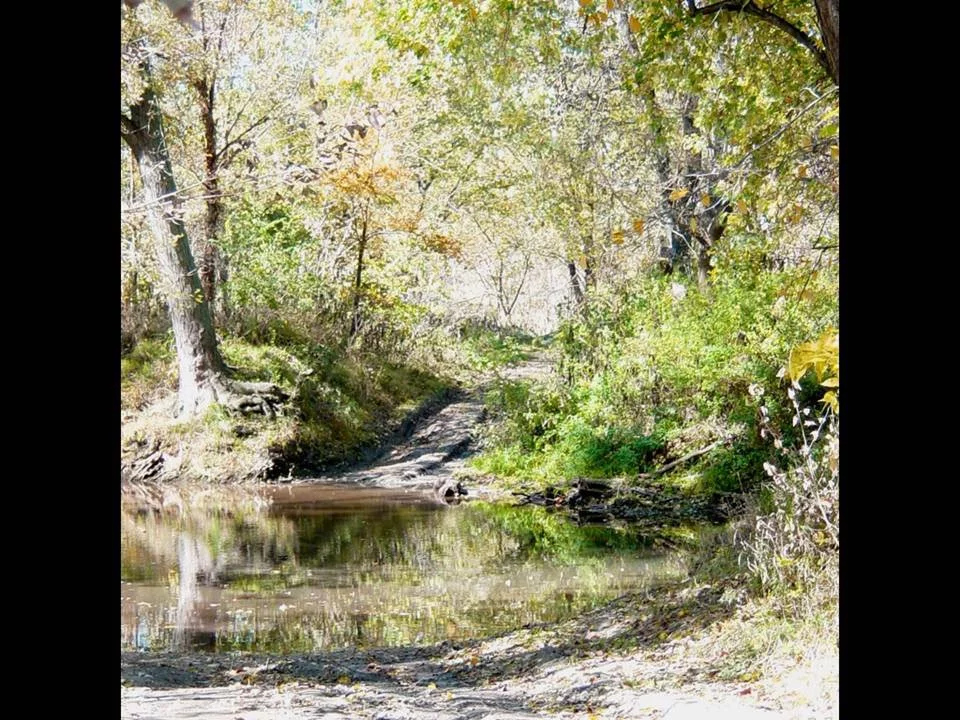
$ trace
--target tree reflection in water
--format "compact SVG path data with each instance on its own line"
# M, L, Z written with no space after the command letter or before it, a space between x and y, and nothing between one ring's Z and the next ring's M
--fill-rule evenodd
M268 506L256 492L250 498L239 491L210 498L183 497L174 508L144 507L144 502L126 503L122 510L121 647L128 649L200 648L219 651L242 649L278 652L311 651L348 646L397 645L474 637L528 624L570 617L629 590L681 576L685 571L681 557L650 551L647 539L628 529L578 527L537 507L518 508L473 502L454 507L439 506L413 494L403 497L388 491L346 497L343 489L326 497L314 488L306 501L288 499Z

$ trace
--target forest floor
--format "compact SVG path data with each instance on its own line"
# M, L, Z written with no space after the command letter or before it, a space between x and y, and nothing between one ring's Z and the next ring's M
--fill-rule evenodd
M204 718L211 720L263 720L267 718L359 718L375 720L432 720L558 717L774 720L824 720L838 717L838 653L833 632L822 627L836 622L835 615L821 620L821 628L799 628L779 617L770 602L751 599L739 579L727 577L707 581L694 579L627 596L566 622L520 628L507 634L457 643L385 648L365 648L287 656L246 654L154 653L121 653L121 717L132 720ZM417 423L403 440L360 467L325 479L377 486L431 487L437 474L451 476L464 466L461 457L485 417L479 391L460 397ZM469 476L468 497L503 495L503 489ZM547 363L537 359L511 372L530 376L547 372Z

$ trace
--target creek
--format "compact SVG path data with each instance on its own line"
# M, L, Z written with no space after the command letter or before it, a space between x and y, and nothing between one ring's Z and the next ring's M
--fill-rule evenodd
M239 650L278 653L313 652L349 647L402 646L489 636L532 624L560 621L600 605L621 594L683 577L687 573L681 554L657 548L656 539L636 528L578 524L543 508L473 500L452 506L437 502L428 491L406 488L387 489L328 483L316 485L272 485L250 490L176 495L176 500L150 503L128 497L121 503L121 650L149 651L183 649L225 652Z

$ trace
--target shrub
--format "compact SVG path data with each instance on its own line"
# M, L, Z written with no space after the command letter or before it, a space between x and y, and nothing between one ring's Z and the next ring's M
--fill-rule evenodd
M821 411L813 412L810 406L801 403L797 371L805 373L808 368L794 366L788 396L794 411L794 426L798 431L799 442L793 447L784 446L782 433L768 420L764 421L763 434L771 439L785 457L784 469L768 462L763 466L767 475L765 507L760 509L750 535L743 542L747 564L764 592L774 592L810 605L838 598L839 534L839 418L830 400L820 403ZM830 370L821 366L817 372L818 380L828 382L828 387L839 387L826 376Z

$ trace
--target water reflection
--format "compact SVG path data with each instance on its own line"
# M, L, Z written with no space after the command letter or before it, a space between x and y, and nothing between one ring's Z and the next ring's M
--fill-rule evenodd
M286 652L369 645L396 645L473 637L569 617L624 592L684 574L680 558L653 551L637 532L603 527L578 527L537 507L520 508L474 503L451 507L438 505L422 494L324 487L284 488L225 498L180 498L180 503L164 506L138 499L123 504L121 524L121 648L153 650L185 646L220 651L239 649Z

